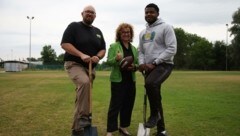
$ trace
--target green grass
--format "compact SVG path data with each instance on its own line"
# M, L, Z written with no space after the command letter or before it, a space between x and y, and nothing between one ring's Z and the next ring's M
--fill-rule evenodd
M167 81L163 84L162 89L164 111L166 127L171 136L238 136L240 133L240 72L231 72L211 71L207 72L191 71L174 71ZM26 71L17 73L0 73L0 136L69 136L72 122L75 94L73 85L64 71ZM110 97L110 91L109 72L97 71L97 76L93 86L93 125L98 127L99 136L104 136L106 133L106 120ZM143 94L143 79L140 73L137 71L137 91L136 98L131 125L129 129L133 136L137 135L138 123L142 122ZM155 129L151 129L151 134L157 131Z

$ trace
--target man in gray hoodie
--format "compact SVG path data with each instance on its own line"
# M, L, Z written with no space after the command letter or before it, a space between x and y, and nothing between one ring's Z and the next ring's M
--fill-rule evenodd
M175 34L172 26L167 24L160 18L158 18L159 14L159 9L156 4L150 3L145 8L145 19L147 23L146 28L140 33L139 38L140 38L139 43L139 71L145 73L145 86L150 105L150 116L145 124L145 127L150 128L157 126L157 136L166 136L166 133L164 120L162 104L161 99L162 99L161 94L161 86L164 81L169 77L173 68L173 59L175 54L177 50L177 43Z

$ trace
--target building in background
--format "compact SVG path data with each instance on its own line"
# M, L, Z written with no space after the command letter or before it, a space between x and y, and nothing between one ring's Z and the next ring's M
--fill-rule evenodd
M11 61L4 61L0 63L3 63L4 68L5 72L19 72L23 70L28 68L29 63L28 62L18 61L13 60Z

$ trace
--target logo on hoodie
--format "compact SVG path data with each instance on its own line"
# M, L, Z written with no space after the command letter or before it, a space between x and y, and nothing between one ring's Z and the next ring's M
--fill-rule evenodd
M151 32L146 32L142 37L142 41L145 42L152 42L154 38L156 33L155 32L155 31Z

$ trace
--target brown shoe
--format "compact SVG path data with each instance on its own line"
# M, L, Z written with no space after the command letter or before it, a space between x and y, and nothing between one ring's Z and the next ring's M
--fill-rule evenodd
M119 128L119 132L121 136L131 136L131 134L127 131L123 131L123 129Z

